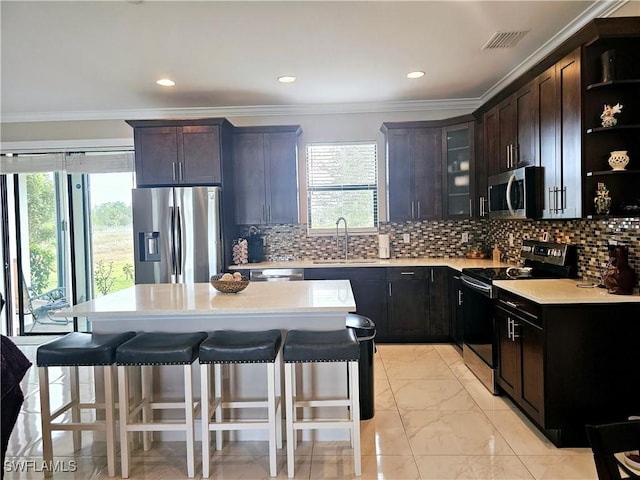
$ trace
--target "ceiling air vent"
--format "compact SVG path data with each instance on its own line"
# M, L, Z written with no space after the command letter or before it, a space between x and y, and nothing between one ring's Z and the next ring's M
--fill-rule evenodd
M510 48L515 46L521 38L522 39L529 31L516 31L514 32L496 32L487 42L482 48L482 50L489 49Z

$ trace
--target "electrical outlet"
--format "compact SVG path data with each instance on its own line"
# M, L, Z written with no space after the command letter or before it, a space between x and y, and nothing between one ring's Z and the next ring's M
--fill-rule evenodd
M469 241L469 233L467 232L463 232L462 235L462 242L464 243L468 243Z
M403 241L405 244L409 244L410 242L410 234L408 233L404 233L403 236Z
M513 233L509 233L508 240L510 248L514 246L514 237Z

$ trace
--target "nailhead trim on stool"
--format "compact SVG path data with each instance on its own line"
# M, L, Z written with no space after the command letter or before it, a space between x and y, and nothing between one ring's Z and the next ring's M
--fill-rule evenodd
M269 445L269 460L270 476L274 478L277 474L276 448L282 448L282 422L280 388L281 350L282 336L279 330L251 332L224 330L214 332L200 345L201 383L202 439L202 477L208 479L210 472L210 431L216 431L216 450L222 450L222 431L268 429ZM222 373L222 365L237 363L265 363L267 368L267 400L250 401L242 400L227 400L223 398ZM223 420L223 409L266 408L268 412L266 419L252 420ZM212 402L209 401L210 388L211 364L214 364L214 397Z
M359 373L358 364L360 352L359 344L355 332L351 329L346 328L342 330L324 331L291 330L287 334L283 348L283 357L285 364L285 394L287 437L287 460L288 478L294 478L295 460L294 453L297 441L296 430L346 428L350 430L351 443L353 450L355 476L361 476L360 420L359 391ZM317 363L320 362L348 362L348 376L347 397L336 399L312 399L299 401L296 397L296 380L295 363ZM326 406L348 406L349 419L297 420L297 408L314 408Z
M121 465L123 478L129 478L129 450L128 433L132 431L143 431L143 450L149 450L151 445L150 431L184 431L186 436L187 452L187 473L189 478L195 477L195 434L194 418L198 406L193 397L192 366L198 355L199 345L207 336L205 332L183 333L146 332L138 335L120 346L116 352L116 362L118 366L120 413ZM184 402L153 402L152 366L183 365L184 383ZM142 399L132 409L129 404L129 390L128 367L141 366ZM179 409L184 411L184 423L153 421L153 410L166 410L168 409ZM142 416L142 422L136 422L136 418L140 412Z
M72 431L74 450L81 448L81 432L85 430L104 430L106 437L107 459L107 472L110 477L115 476L115 423L114 418L115 404L113 396L113 382L115 371L114 367L116 347L135 336L135 331L116 334L95 334L72 332L63 337L42 345L37 349L36 362L39 368L39 378L43 447L43 460L46 465L52 465L53 457L52 431ZM80 403L78 366L88 366L102 369L104 378L104 403ZM50 405L49 378L48 368L53 366L70 367L71 388L69 401L52 413ZM81 412L85 409L105 409L105 420L98 420L91 422L81 422ZM71 409L71 422L54 422L56 418ZM45 470L45 476L52 476L52 470Z

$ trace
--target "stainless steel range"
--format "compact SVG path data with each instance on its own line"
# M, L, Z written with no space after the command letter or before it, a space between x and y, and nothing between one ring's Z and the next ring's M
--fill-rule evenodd
M548 278L571 278L577 275L577 253L574 245L528 240L524 240L521 249L521 257L524 261L524 267L468 268L462 269L461 281L462 279L463 353L464 362L467 366L493 394L497 394L496 376L497 362L497 338L494 313L496 293L496 288L492 283L497 280L522 280Z

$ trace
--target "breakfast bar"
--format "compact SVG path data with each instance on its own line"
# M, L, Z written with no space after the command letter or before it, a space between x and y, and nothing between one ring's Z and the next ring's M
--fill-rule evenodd
M317 280L294 282L251 282L244 291L235 294L218 292L209 283L183 284L141 284L59 311L57 315L69 317L88 317L94 333L113 333L129 331L182 333L189 332L212 332L216 330L259 331L279 328L285 337L287 330L335 330L345 328L346 314L357 309L349 280ZM314 379L299 386L302 395L320 392L329 397L344 394L347 382L344 364L336 363L323 365L301 364L305 378ZM233 384L234 394L241 398L264 394L258 390L263 384L262 377L265 373L253 364L232 366L244 370L240 381ZM161 367L160 379L162 395L177 396L181 393L181 382L171 375L171 368ZM316 440L342 440L346 438L341 430L329 430L315 435ZM235 432L238 440L263 440L259 432ZM164 432L159 439L168 440L173 439L172 435ZM198 382L195 382L195 394L199 397Z

